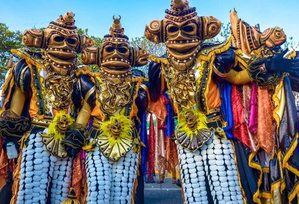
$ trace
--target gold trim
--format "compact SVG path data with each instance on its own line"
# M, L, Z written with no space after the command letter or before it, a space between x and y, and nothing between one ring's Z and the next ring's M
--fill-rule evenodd
M247 204L248 202L246 198L246 194L244 189L242 185L240 174L239 170L237 170L237 174L238 182L240 186L242 195L242 199L244 204ZM235 144L233 142L229 141L230 143L233 147L234 153L233 155L235 163L236 168L238 169L238 165L237 165L238 163L236 155L236 151Z
M249 166L250 167L258 171L259 171L259 175L258 180L257 190L253 195L253 201L259 204L261 204L260 195L261 197L260 187L262 182L262 178L263 170L261 165L253 161L253 160L257 153L256 152L252 152L249 156L248 164Z
M133 143L134 131L133 123L130 118L124 115L120 114L116 114L111 116L109 120L101 122L99 129L99 134L97 137L97 143L101 152L102 152L104 156L114 162L118 161L122 157L126 155L133 147Z
M85 101L87 102L90 96L95 92L96 88L94 85L91 89L89 89L84 98Z
M278 131L280 126L280 123L283 116L285 105L285 93L284 88L283 77L277 86L276 85L275 91L272 97L273 102L274 104L273 117L275 120L277 126L276 130Z

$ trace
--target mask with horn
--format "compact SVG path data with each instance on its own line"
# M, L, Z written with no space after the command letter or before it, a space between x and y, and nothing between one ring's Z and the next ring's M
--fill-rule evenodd
M85 36L78 35L77 29L75 25L74 14L71 12L67 12L66 14L62 15L55 21L50 22L47 28L43 29L36 29L26 30L23 36L22 40L25 45L29 47L40 48L44 49L44 56L48 66L47 66L50 70L60 74L61 75L68 75L71 71L75 69L76 62L77 58L77 54L80 53L83 48L90 46L93 44L92 40Z
M146 26L145 31L145 36L151 41L157 43L166 43L167 53L169 58L174 67L181 70L184 70L192 66L196 58L197 54L200 50L203 41L214 37L220 32L221 22L212 16L208 17L202 17L198 16L196 12L196 8L189 6L188 0L172 0L171 4L171 8L166 10L166 17L162 20L153 20L150 24Z
M142 66L147 64L147 60L148 54L145 50L139 49L141 48L136 49L131 46L129 42L129 38L124 34L124 29L121 24L120 19L121 21L121 16L113 16L113 23L109 30L109 34L104 36L103 44L99 48L93 47L85 49L83 53L82 58L84 64L96 64L102 68L105 71L112 74L123 74L129 72L133 66Z

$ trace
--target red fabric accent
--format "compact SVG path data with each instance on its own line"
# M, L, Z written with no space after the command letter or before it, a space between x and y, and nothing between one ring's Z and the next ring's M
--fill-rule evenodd
M150 113L150 125L148 139L148 166L147 171L148 179L151 181L153 181L154 170L155 166L155 134L154 123L152 115Z
M242 93L239 91L237 86L233 86L232 89L232 108L234 124L233 133L235 137L245 145L250 148L251 148L249 137L248 130L244 116L245 116L244 113L242 101Z
M71 186L74 190L78 199L84 198L86 192L84 190L84 183L86 180L85 169L85 165L84 165L86 158L85 159L85 154L82 150L82 152L78 153L74 159L73 160L73 168Z

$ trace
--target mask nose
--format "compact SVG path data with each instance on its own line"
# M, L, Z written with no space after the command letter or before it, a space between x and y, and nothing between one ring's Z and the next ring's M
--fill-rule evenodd
M181 40L185 40L185 38L182 34L182 30L180 29L179 28L178 34L176 38L176 40L179 40L177 41Z

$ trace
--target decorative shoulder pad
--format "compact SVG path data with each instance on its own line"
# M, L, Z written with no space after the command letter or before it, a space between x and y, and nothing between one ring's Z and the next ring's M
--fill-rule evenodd
M23 92L26 92L30 90L31 78L31 73L29 68L25 60L26 59L21 59L21 60L17 62L14 68L14 77L15 85L19 87L20 87Z
M83 74L79 76L77 81L74 86L74 89L72 98L76 108L80 108L82 100L84 100L92 107L96 106L95 105L96 95L96 88L94 80L92 76L85 74Z

